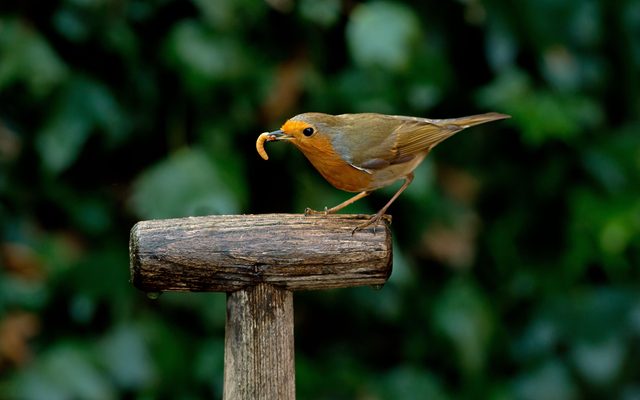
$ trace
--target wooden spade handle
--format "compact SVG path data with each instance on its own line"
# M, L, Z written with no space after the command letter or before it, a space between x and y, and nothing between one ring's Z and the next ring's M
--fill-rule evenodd
M219 291L230 292L261 283L267 283L290 290L309 290L384 284L390 275L392 263L391 233L387 223L382 222L352 234L353 228L369 216L359 215L333 215L266 214L262 215L227 215L144 221L138 223L131 229L130 244L131 274L133 285L146 292L173 291Z

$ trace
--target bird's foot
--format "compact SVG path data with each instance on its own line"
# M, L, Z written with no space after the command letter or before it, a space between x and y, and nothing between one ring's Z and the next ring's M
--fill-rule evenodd
M306 207L304 213L305 216L314 215L328 215L329 213L327 207L322 211L313 210L313 209Z
M363 223L356 226L352 231L352 236L356 232L362 230L368 226L373 225L373 233L375 234L377 230L377 226L381 219L385 220L387 223L391 223L392 219L390 215L382 214L378 213L373 215L373 216Z

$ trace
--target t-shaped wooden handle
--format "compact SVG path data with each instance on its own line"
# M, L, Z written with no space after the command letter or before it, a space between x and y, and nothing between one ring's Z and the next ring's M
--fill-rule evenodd
M391 273L392 254L391 233L385 223L352 234L352 230L366 216L348 215L308 216L294 214L267 214L263 215L227 215L144 221L137 223L132 229L130 242L131 274L134 286L146 292L172 291L217 291L230 292L260 283L268 283L291 290L308 290L384 284Z
M135 287L148 292L177 291L227 291L227 313L225 339L224 399L295 399L293 315L292 291L337 288L366 285L379 286L384 284L390 275L392 263L392 240L388 224L383 222L352 234L353 230L367 215L328 215L268 214L195 217L139 222L132 228L130 242L131 276Z

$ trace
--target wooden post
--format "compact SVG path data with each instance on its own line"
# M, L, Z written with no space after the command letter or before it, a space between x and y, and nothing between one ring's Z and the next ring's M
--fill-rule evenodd
M295 389L293 314L293 292L269 284L261 283L245 290L239 290L228 294L227 307L227 317L225 334L224 375L224 399L256 399L260 398L283 399L295 399Z
M133 284L139 289L149 292L176 291L227 291L227 306L224 365L224 399L295 399L293 313L293 290L325 289L367 285L380 286L390 277L392 261L391 233L386 222L352 234L353 229L366 215L347 215L309 216L293 214L268 214L196 217L138 222L132 229L130 240L131 273Z

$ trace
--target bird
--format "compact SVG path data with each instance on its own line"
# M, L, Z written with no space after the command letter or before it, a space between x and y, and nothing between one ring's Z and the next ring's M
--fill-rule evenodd
M365 222L355 227L353 233L377 222L383 217L390 206L411 183L414 178L413 172L435 146L460 131L476 125L509 118L507 114L492 112L457 118L439 119L372 113L362 113L334 115L315 112L310 112L297 115L287 120L278 130L262 133L255 144L258 152L265 160L269 158L263 144L270 141L288 141L300 150L317 171L335 188L358 194L335 206L321 211L306 209L305 214L332 214L367 196L372 192L402 179L403 184L385 205Z

